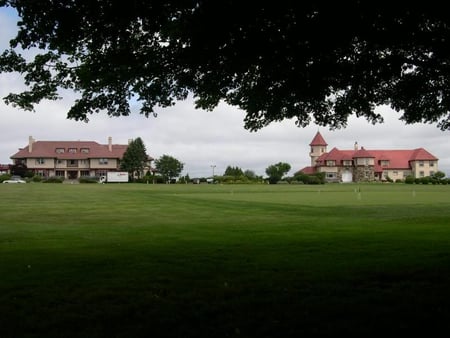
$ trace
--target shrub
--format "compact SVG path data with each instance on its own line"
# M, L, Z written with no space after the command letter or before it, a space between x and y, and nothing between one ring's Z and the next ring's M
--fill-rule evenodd
M12 177L11 176L10 174L3 174L1 175L0 176L0 183L1 183L6 180L8 180Z
M415 179L412 175L408 175L405 179L405 183L408 184L413 184L415 183Z
M80 183L98 183L99 181L98 177L86 176L82 176L84 177L80 177L79 180Z
M31 178L32 182L40 182L42 181L42 177L38 175L36 175Z
M422 177L420 180L421 183L423 184L427 184L431 183L430 177Z
M49 177L41 182L45 183L62 183L64 179L65 178L53 176L51 177Z
M308 176L308 179L307 184L321 184L320 178L316 176Z

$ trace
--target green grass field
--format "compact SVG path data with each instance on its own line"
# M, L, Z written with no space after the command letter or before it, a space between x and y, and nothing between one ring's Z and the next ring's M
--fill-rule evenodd
M0 337L293 337L321 335L345 335L372 336L419 333L429 336L450 330L450 186L394 185L334 185L314 186L292 185L114 185L0 184Z

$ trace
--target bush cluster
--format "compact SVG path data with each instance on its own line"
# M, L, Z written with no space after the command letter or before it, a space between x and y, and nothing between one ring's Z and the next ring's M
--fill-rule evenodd
M53 177L49 177L42 180L42 183L63 183L64 179L63 177L51 176Z
M325 182L325 174L324 172L321 172L310 175L309 175L301 173L296 174L293 178L287 179L290 183L294 182L306 184L314 184L312 185L320 184L324 184Z
M99 181L99 177L93 176L83 176L79 178L79 183L98 183Z
M406 177L404 183L409 184L432 184L436 185L437 184L441 184L445 185L450 184L450 178L445 178L445 174L439 172L434 175L418 178L416 178L411 175Z
M0 177L0 183L1 183L6 180L8 180L12 177L11 176L10 174L1 174Z

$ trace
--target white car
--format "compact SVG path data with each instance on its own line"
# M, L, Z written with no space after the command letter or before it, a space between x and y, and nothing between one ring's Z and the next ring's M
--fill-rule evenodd
M25 183L27 182L23 180L19 177L12 177L11 179L3 181L4 185L6 183L10 184L13 183L11 184L18 183Z

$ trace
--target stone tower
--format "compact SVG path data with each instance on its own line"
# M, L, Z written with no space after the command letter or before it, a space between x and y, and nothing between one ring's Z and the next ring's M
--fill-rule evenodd
M311 158L311 165L313 168L316 164L316 160L323 154L327 152L327 144L322 136L319 131L318 131L313 139L310 144L311 149L309 154Z

